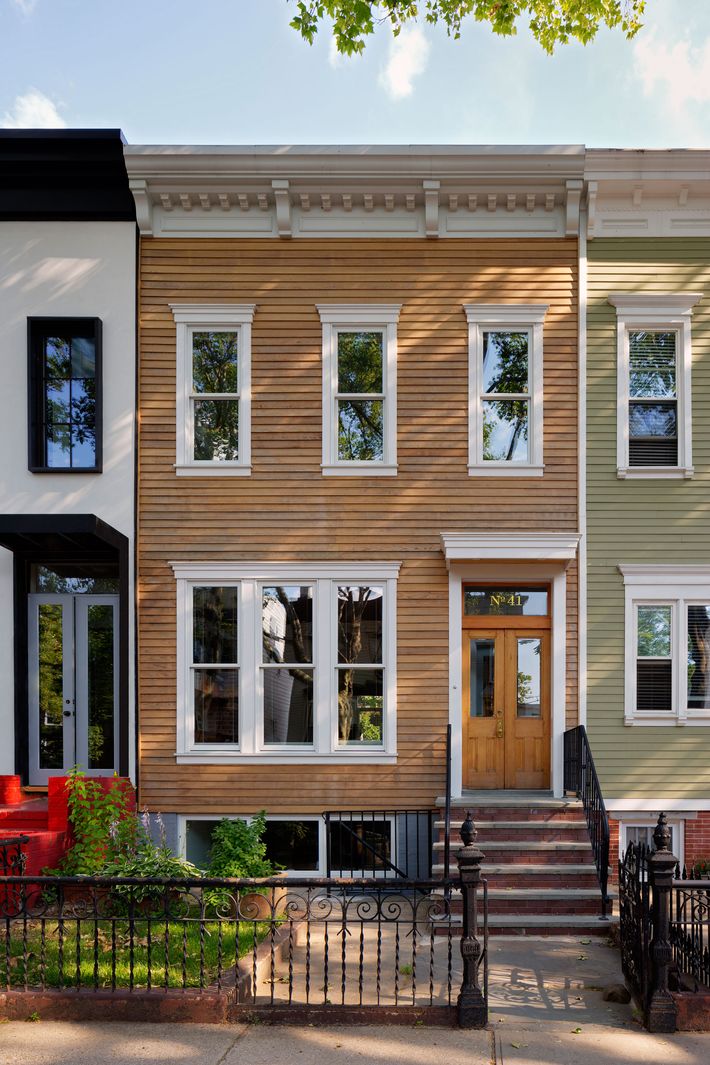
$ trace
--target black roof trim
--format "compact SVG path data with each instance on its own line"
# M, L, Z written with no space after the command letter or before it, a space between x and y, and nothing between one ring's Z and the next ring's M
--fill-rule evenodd
M50 559L107 559L115 558L119 550L128 543L127 537L93 514L8 514L0 515L0 546L20 555L30 561L40 561Z
M0 221L135 221L135 206L129 187L123 153L125 139L120 129L91 130L64 129L60 130L0 130Z

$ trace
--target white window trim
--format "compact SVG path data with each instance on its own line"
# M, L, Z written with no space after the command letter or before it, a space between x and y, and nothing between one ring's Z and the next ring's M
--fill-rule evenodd
M710 710L688 709L687 685L687 606L696 604L710 605L710 565L661 565L653 567L636 564L620 564L618 568L624 579L625 603L625 635L624 724L638 726L710 726ZM672 609L671 632L672 667L672 711L663 713L639 713L636 706L637 607L645 605L670 605Z
M466 304L464 308L468 323L469 442L468 472L470 476L542 476L544 472L543 449L543 323L549 304L502 304L498 305ZM530 460L526 463L483 461L482 363L483 359L483 332L488 331L518 331L527 330L529 337L528 363L530 403L528 441Z
M658 815L653 816L646 812L626 813L618 817L619 831L619 858L623 859L627 846L627 829L637 827L648 827L655 828L658 820ZM684 833L685 819L677 817L668 817L668 825L674 830L674 853L682 868L684 862Z
M397 325L402 305L370 304L318 304L317 308L322 324L323 410L322 472L325 476L393 476L397 474ZM339 331L383 331L383 385L384 407L383 461L343 462L338 459L336 395L337 391L337 337Z
M251 474L251 328L256 304L170 304L176 326L176 454L175 471L178 476L247 476ZM238 351L239 457L238 462L200 461L193 459L192 375L192 336L194 332L213 330L217 327L239 333Z
M176 759L178 764L235 764L242 763L285 764L296 762L312 764L395 764L397 755L396 718L396 586L400 564L361 562L337 563L261 563L171 562L177 583L177 740ZM261 586L276 582L283 584L314 584L316 594L314 624L314 745L263 745L261 646L257 636L261 626ZM337 687L335 617L335 590L339 584L369 584L384 587L384 634L383 659L385 708L383 718L384 740L382 746L357 748L337 745ZM194 727L190 648L192 587L204 585L239 586L239 745L197 745L193 743Z
M702 298L703 293L611 293L606 299L616 309L617 319L617 476L622 479L688 478L693 476L692 451L692 415L691 370L692 361L691 324L692 307ZM633 467L629 465L629 332L639 330L676 332L677 340L676 396L678 432L678 461L676 466Z
M287 868L283 871L287 877L302 878L313 878L325 876L327 871L327 824L322 814L304 813L271 814L267 813L266 821L305 821L318 823L318 868L302 870ZM179 814L177 819L178 841L178 853L183 859L187 859L187 821L218 821L225 817L250 823L256 814L221 813L219 814ZM390 823L390 854L394 851L396 839L394 814L386 814L379 819ZM331 818L331 824L338 820L358 820L357 815L358 811L353 811L353 817ZM386 870L381 870L367 875L377 878L386 878ZM397 864L397 855L390 859Z

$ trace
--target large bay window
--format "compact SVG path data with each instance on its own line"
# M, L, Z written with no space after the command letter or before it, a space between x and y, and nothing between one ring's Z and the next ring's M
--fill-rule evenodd
M660 566L620 565L625 585L626 668L625 673L625 724L689 725L710 723L710 566Z
M702 295L695 293L620 293L607 296L617 313L617 472L619 477L692 477L691 364L691 311Z
M312 760L330 761L389 760L396 754L396 682L395 591L399 564L260 564L174 563L178 592L178 758L187 761L227 761L256 758L263 761Z

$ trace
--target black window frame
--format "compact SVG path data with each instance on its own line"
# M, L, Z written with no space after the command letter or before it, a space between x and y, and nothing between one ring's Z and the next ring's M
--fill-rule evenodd
M27 317L28 337L28 468L31 473L74 474L101 473L103 468L103 386L102 363L102 321L99 317L50 316L46 317ZM67 467L46 465L46 393L44 377L44 358L43 343L47 336L73 333L77 335L93 335L95 351L95 463L90 466L75 466Z

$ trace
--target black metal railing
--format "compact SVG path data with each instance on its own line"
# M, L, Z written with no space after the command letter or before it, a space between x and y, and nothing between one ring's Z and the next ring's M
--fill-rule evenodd
M673 879L670 895L670 938L677 981L679 989L710 994L710 879L685 877Z
M26 857L26 848L30 838L22 834L10 837L0 837L0 875L7 876L22 875L25 869Z
M324 815L326 834L326 875L340 877L420 878L427 879L432 876L433 830L435 811L427 809L396 810L352 810L326 811Z
M179 991L228 996L230 1015L265 1010L272 1020L294 1018L294 1011L337 1011L339 1020L362 1020L382 1009L410 1011L412 1018L471 1027L485 1025L487 1018L487 891L479 872L483 856L468 839L458 853L459 868L453 884L461 889L462 920L455 912L449 883L431 879L333 878L274 878L258 880L0 876L0 990L21 994L52 989L73 993L77 990L156 995Z
M608 892L610 842L609 821L585 727L580 725L564 732L564 791L573 793L581 799L594 857L601 894L601 905L602 917L607 917L611 907L611 899Z
M650 889L648 861L649 849L645 844L632 842L619 862L619 902L620 936L622 970L629 986L637 1001L642 1004L647 1001L650 982L650 958L651 920Z
M448 880L450 873L450 842L451 820L451 801L452 753L451 749L452 743L452 727L450 722L447 726L446 737L446 781L444 823L444 879Z

